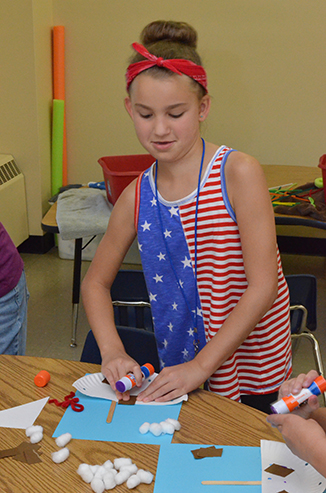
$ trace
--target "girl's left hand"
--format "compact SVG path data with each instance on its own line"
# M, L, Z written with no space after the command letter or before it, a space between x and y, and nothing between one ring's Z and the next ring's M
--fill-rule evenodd
M142 392L138 395L137 400L148 402L152 401L163 402L169 401L177 398L199 387L208 377L195 359L192 361L178 365L164 368L150 385Z

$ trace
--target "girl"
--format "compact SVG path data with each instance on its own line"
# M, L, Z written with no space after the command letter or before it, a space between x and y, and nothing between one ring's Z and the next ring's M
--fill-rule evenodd
M137 234L144 273L150 298L162 371L152 384L138 398L144 401L167 401L197 388L207 380L209 390L267 411L270 403L276 400L278 388L291 372L291 352L288 290L282 271L275 236L274 216L262 169L254 158L221 145L205 142L200 135L200 124L207 118L210 108L206 74L196 50L197 32L185 23L157 21L146 26L141 35L142 45L134 43L135 55L126 73L128 96L125 100L125 106L133 122L140 143L156 160L152 167L124 190L114 207L107 230L83 283L83 298L88 318L102 354L102 371L114 389L116 381L128 372L135 373L137 384L141 386L141 373L138 364L127 355L115 329L110 293L110 287L129 247ZM118 398L130 398L117 392Z

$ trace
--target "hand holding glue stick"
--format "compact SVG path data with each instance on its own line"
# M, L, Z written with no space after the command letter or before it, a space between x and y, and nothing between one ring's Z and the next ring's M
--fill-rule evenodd
M122 393L132 389L132 388L136 386L136 381L135 377L132 373L128 373L128 374L116 382L116 390ZM146 364L140 367L142 374L142 380L144 380L150 376L154 374L154 368L150 363L146 363Z
M317 396L326 391L326 380L322 376L318 376L312 383L308 388L304 388L297 394L290 394L281 399L272 405L271 404L271 409L272 413L277 414L285 414L291 412L303 403L308 400L310 396L315 395Z

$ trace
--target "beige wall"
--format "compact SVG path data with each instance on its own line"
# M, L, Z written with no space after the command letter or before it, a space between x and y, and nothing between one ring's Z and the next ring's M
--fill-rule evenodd
M325 152L326 121L325 117L326 97L325 31L326 5L325 0L237 0L164 0L140 0L136 2L128 0L0 0L0 7L5 13L5 23L1 12L0 41L5 53L0 58L8 98L7 102L1 101L0 151L13 154L26 175L31 234L40 234L39 222L46 206L44 200L50 196L50 140L51 70L51 25L64 25L66 30L66 110L69 183L82 183L102 179L101 169L96 160L103 155L143 152L137 141L130 121L123 107L125 92L124 74L132 42L137 41L141 30L148 22L161 18L187 21L196 27L199 35L199 50L208 73L209 89L213 99L211 115L203 128L204 137L218 144L226 144L251 154L264 163L317 166L319 157Z

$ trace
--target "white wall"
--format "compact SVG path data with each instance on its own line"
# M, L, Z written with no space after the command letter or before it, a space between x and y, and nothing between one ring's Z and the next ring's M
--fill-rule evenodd
M53 25L64 25L66 32L66 103L68 174L70 184L102 179L101 167L96 162L101 155L141 153L131 122L124 109L125 85L124 74L131 52L130 44L138 40L140 31L148 22L158 19L184 20L195 26L199 35L199 50L208 73L209 90L213 98L212 113L203 128L205 138L219 144L226 144L253 155L263 163L317 166L320 155L325 153L326 122L325 118L326 94L324 86L326 78L325 50L326 42L326 2L322 0L195 0L138 1L118 0L0 0L0 56L6 99L0 97L0 152L13 154L27 179L27 196L29 211L30 234L40 234L40 220L47 207L46 201L50 196L50 111L52 94L51 71L51 29Z

